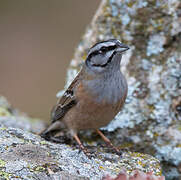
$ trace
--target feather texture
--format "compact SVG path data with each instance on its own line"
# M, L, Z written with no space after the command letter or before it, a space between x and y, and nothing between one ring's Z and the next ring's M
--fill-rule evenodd
M81 72L80 72L73 81L63 95L59 100L57 104L52 110L51 116L52 120L52 123L56 121L61 119L66 113L67 112L74 106L76 105L77 101L76 97L75 96L75 90L77 86L80 82L81 74Z

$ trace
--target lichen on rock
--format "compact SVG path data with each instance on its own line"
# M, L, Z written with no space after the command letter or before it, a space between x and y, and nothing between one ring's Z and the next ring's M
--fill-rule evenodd
M181 174L180 170L181 160L181 141L177 139L180 132L179 127L181 127L181 45L181 15L180 11L181 1L149 0L134 1L128 0L103 0L93 20L88 27L82 39L75 52L74 58L72 59L68 73L67 82L70 83L70 79L73 79L81 66L82 60L85 60L87 50L95 43L102 40L106 40L112 38L117 38L132 48L122 57L121 69L128 81L128 96L125 105L123 109L108 126L103 128L111 133L106 134L118 145L127 141L131 141L132 145L131 149L144 152L149 153L159 158L163 163L165 174L169 174L168 179L178 178ZM171 168L176 174L171 174ZM121 142L116 140L121 137Z
M11 106L4 97L0 97L0 106L3 110L0 116L0 179L38 179L49 180L58 178L59 179L71 179L75 180L82 179L100 179L107 174L114 176L118 175L121 171L123 169L129 174L136 169L146 173L151 171L156 177L160 177L162 172L159 160L151 156L146 154L127 152L123 152L122 157L110 152L108 153L103 147L95 146L91 146L90 150L95 149L93 153L94 158L90 159L82 152L70 143L71 144L57 144L46 141L39 136L31 133L31 132L35 132L39 129L34 129L34 122L26 115L12 108ZM44 124L40 121L36 124L39 128Z
M43 140L37 136L19 129L33 131L36 127L27 122L27 116L21 117L6 103L0 99L0 120L1 124L0 133L0 176L6 179L11 178L33 179L37 178L44 179L52 179L58 177L70 177L76 179L101 178L106 173L118 175L122 167L126 169L128 173L136 169L147 172L152 171L157 175L160 175L161 171L158 160L151 156L157 157L162 163L163 170L167 179L178 179L181 175L181 141L180 137L181 133L181 46L181 14L180 12L181 2L176 0L138 0L133 1L129 0L102 0L100 6L76 50L68 71L66 88L79 70L84 59L85 60L88 48L98 41L116 38L130 46L130 50L122 57L121 69L128 81L128 96L124 108L107 127L103 128L106 134L118 147L129 150L129 153L123 153L122 160L117 156L110 153L100 152L94 160L90 160L81 152L65 144L54 144ZM99 145L97 141L92 140L92 144ZM143 153L133 153L133 151L141 152ZM152 156L142 154L151 154Z
M33 132L34 133L38 133L45 128L45 124L42 120L28 117L25 113L21 113L19 110L12 108L10 104L8 102L5 97L1 96L0 97L0 124L4 126L5 127L11 127L18 128Z
M110 153L101 152L96 152L94 158L90 159L82 152L75 148L71 146L63 144L57 144L49 142L44 140L38 136L17 128L0 128L0 177L6 179L44 179L65 178L69 177L71 179L100 179L107 174L112 175L118 175L124 168L128 174L136 169L145 172L152 172L154 175L159 176L161 175L161 168L158 160L155 158L149 155L138 153L124 152L121 158L117 155Z

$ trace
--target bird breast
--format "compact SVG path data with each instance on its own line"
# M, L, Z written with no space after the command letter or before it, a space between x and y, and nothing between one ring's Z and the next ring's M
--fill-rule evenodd
M127 93L127 83L125 78L121 72L119 71L110 75L104 76L101 78L96 79L88 80L83 81L83 86L85 86L85 89L93 96L94 96L95 101L98 103L104 102L108 104L116 104L121 101L126 99Z
M96 80L82 81L78 86L76 92L77 101L77 105L69 112L67 113L69 114L66 119L68 126L72 128L73 129L89 129L93 128L93 129L102 127L108 124L115 116L121 109L124 103L127 93L127 87L126 80L122 78L118 78L111 81L107 80ZM69 119L72 119L68 116L73 116L74 114L74 121L69 123Z

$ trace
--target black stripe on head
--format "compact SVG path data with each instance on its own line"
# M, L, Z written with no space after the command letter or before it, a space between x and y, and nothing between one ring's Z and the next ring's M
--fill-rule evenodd
M114 52L113 53L109 58L108 61L104 64L92 64L92 66L99 67L105 67L111 62L113 57L116 53L116 51Z
M111 62L113 56L114 56L116 52L112 52L114 53L109 58L105 64L99 64L92 62L91 63L91 59L100 54L100 55L104 55L108 52L113 51L118 47L118 43L121 43L116 39L112 39L105 41L96 43L95 45L91 47L88 53L88 55L86 61L86 65L89 61L90 62L92 66L103 67L104 67Z
M94 55L95 56L99 54L103 54L107 52L111 51L117 48L117 46L115 45L111 45L113 46L103 46L98 50L96 50L89 54L86 60L87 61L91 61L91 59ZM113 53L109 59L105 64L91 64L92 66L103 67L104 67L111 62L112 58L115 54L117 52L113 52Z
M96 54L95 55L99 53L104 52L111 50L113 50L120 42L116 39L110 39L110 40L99 42L92 46L89 51L88 54L88 56L92 54Z
M112 50L116 49L116 45L112 45L114 46L103 46L99 49L92 52L88 55L87 59L91 59L91 57L99 54L105 53Z

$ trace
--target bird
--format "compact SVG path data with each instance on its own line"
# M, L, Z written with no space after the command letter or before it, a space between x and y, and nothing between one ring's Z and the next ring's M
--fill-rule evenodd
M47 139L51 132L55 130L60 130L63 126L63 128L67 128L72 137L76 140L81 150L87 155L89 154L87 149L83 145L78 136L78 132L81 130L85 130L92 129L96 131L108 145L114 149L118 153L120 153L119 149L113 145L109 139L101 132L100 128L106 126L120 111L124 105L127 94L128 89L127 82L125 78L120 69L120 65L123 53L130 48L116 39L111 39L99 42L94 45L89 49L85 62L84 62L80 71L54 107L51 114L51 125L40 134L43 138Z

